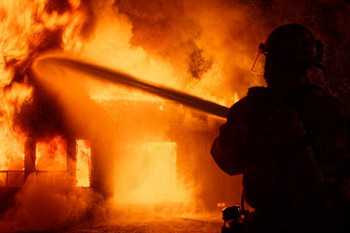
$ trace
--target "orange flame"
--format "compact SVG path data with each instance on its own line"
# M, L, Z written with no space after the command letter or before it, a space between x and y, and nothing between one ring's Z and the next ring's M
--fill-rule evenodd
M64 29L62 35L62 44L57 46L70 49L78 47L80 43L78 33L85 19L84 14L79 0L70 0L70 11L60 14L56 11L48 11L48 0L17 1L12 1L0 0L0 54L0 101L1 105L0 114L0 140L5 146L1 147L0 152L0 169L4 170L9 169L22 169L23 167L25 136L14 127L14 117L21 107L24 102L30 100L32 93L32 87L29 86L27 74L20 74L24 76L24 82L14 82L15 72L16 67L22 67L20 70L26 69L28 61L32 59L45 49L50 49L50 47L45 47L48 42L50 34L56 30ZM74 41L67 39L75 37ZM10 86L12 88L5 88Z
M67 161L66 157L67 151L67 146L65 141L61 136L57 136L53 138L51 138L42 142L38 142L36 145L36 168L37 170L54 171L65 171L67 168Z

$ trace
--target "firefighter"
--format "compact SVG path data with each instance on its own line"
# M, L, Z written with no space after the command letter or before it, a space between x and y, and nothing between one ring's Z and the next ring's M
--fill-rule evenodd
M255 209L251 216L246 220L247 232L336 232L344 221L341 215L342 209L347 198L342 189L341 180L341 174L346 156L347 134L346 119L341 106L334 98L324 92L317 86L310 84L307 75L309 68L320 67L323 51L322 43L305 27L299 24L287 24L276 29L270 34L265 43L260 44L259 48L261 53L266 57L264 77L268 87L253 87L248 90L248 94L230 108L226 123L220 127L220 133L212 145L211 153L216 163L222 170L231 175L243 174L244 200Z

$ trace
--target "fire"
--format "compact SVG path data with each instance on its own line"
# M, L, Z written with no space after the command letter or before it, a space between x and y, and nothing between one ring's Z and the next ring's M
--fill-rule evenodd
M58 224L81 218L83 212L100 201L80 194L88 190L106 198L111 198L117 205L187 203L214 203L215 208L230 204L229 200L234 196L240 197L241 192L236 189L242 182L238 179L232 182L220 172L210 157L210 145L221 124L220 119L194 111L176 103L99 80L91 75L55 66L37 65L41 59L48 56L81 60L132 75L149 83L158 84L209 100L228 107L245 95L249 86L264 85L263 81L248 72L254 62L256 47L266 35L264 25L273 25L277 22L252 23L267 9L252 12L253 1L249 1L249 7L242 1L216 0L185 0L175 1L153 0L0 0L0 187L22 187L16 206L25 206L24 215L15 223L27 223L34 218L34 227L19 229L23 232L52 229ZM53 186L60 189L58 193L52 193L51 187L41 186L44 180L53 180ZM33 180L38 187L28 185L25 180ZM46 224L43 228L38 227L41 223Z
M36 170L41 173L45 172L49 174L52 180L52 176L59 175L65 180L62 182L68 182L67 178L68 173L66 173L69 161L69 157L67 149L67 140L66 140L60 136L56 136L56 137L45 140L36 144ZM89 144L86 140L76 140L75 144L76 158L76 170L72 177L74 184L78 187L90 187L90 162L91 150Z
M0 3L0 47L1 51L0 62L0 85L1 89L0 98L1 107L0 122L0 141L7 146L0 148L0 170L13 169L23 169L24 149L24 144L27 136L14 125L14 120L15 116L21 108L24 102L30 101L32 94L32 87L28 80L28 75L26 71L32 60L36 57L38 53L43 52L48 49L56 48L58 46L70 48L75 47L79 44L79 37L75 36L82 25L84 12L81 8L80 1L73 0L69 2L70 11L62 14L55 10L49 10L48 5L49 1L44 0L22 1L10 1L2 0ZM62 41L60 44L50 41L56 32L64 29ZM67 40L74 37L76 40Z
M80 9L80 1L74 0L69 1L69 5L70 11L62 13L60 13L56 10L50 10L49 1L45 0L19 1L10 1L2 0L0 3L1 35L0 41L2 54L3 54L1 63L3 72L8 71L7 67L14 59L21 62L43 49L45 49L44 45L42 41L49 38L51 32L58 30L64 29L63 37L65 38L59 46L65 47L67 46L72 47L72 41L67 41L67 38L76 37L77 32L80 28L84 20L83 13ZM7 76L6 79L11 82L11 76ZM3 76L1 80L5 80Z
M13 124L13 117L16 112L20 108L24 101L28 99L31 93L31 88L18 84L14 84L10 90L4 90L0 91L0 103L1 107L0 114L0 140L2 144L0 148L0 171L7 170L22 170L24 162L24 151L25 135L18 130ZM0 183L4 183L6 179L5 173L1 173L0 178Z
M183 9L184 13L172 15L171 8L167 11L172 18L157 15L151 21L162 26L153 28L142 24L139 29L137 24L143 21L143 11L132 14L126 1L43 0L13 1L0 0L0 88L0 140L5 146L0 147L0 185L8 187L9 179L8 170L15 170L25 177L30 173L36 177L61 177L55 181L65 187L75 187L71 190L86 190L80 187L89 187L105 197L109 197L111 188L117 204L191 203L196 198L191 187L194 175L188 171L197 167L194 157L188 161L182 158L190 153L193 157L208 145L207 141L198 140L197 144L191 142L205 136L210 137L215 130L217 120L203 114L193 113L186 108L150 95L133 91L94 79L88 75L57 67L42 67L33 65L43 56L48 55L81 59L127 73L149 82L166 86L228 106L239 100L239 88L229 84L235 71L226 63L233 55L225 49L227 45L239 48L233 60L242 62L235 66L240 77L236 84L248 86L251 82L246 80L241 70L244 64L251 64L249 58L241 56L246 51L233 41L222 37L221 31L202 14L192 14L198 3L190 1L168 2L176 5L175 10ZM177 18L186 24L180 31L177 23ZM26 167L27 158L36 158L35 162ZM223 10L223 16L231 18L232 14ZM227 36L231 29L223 26ZM183 140L183 134L192 139ZM170 28L163 31L164 24Z
M90 17L84 2L77 0L71 0L64 2L44 0L35 0L31 1L1 1L0 5L1 35L0 41L2 57L0 70L4 74L1 78L2 95L1 100L5 113L1 119L1 138L9 142L2 153L0 160L0 166L1 170L15 169L24 170L25 142L34 135L33 144L35 148L35 168L29 172L41 172L45 171L56 172L68 170L69 166L67 138L60 135L67 130L59 129L56 136L52 136L51 127L48 135L36 135L35 129L24 131L17 127L15 120L23 104L29 106L36 101L37 90L32 84L41 80L35 80L30 71L30 65L40 54L51 49L59 49L95 62L126 71L147 80L180 89L185 86L189 89L196 90L192 88L197 85L198 81L191 81L189 86L185 83L190 79L190 73L179 74L176 70L176 66L151 54L140 46L132 45L131 41L133 36L131 22L125 15L117 13L111 6L111 2L107 1L97 11L99 16L92 40L84 40L81 32ZM142 179L142 174L147 172L147 177L142 186L137 187L134 194L127 195L137 202L182 202L187 194L182 188L177 176L176 154L176 142L168 142L164 136L163 142L153 143L141 143L142 152L136 153L134 161L139 159L148 161L145 168L134 171L135 179ZM148 95L133 92L103 83L93 81L87 77L71 72L66 73L80 82L80 86L94 99L103 100L127 100L132 102L143 101L157 102L165 105L164 101ZM76 186L85 187L90 186L91 166L91 150L86 140L76 140L76 171L74 175L76 180ZM191 53L190 61L197 60L191 66L191 72L197 73L196 79L212 67L208 59L204 69L200 64L201 68L199 73L195 71L193 65L201 62L202 50L197 48L198 54ZM147 141L159 136L149 136L144 132L140 132L142 140ZM55 80L63 77L51 77L48 70L45 78ZM123 200L123 194L117 195L119 200ZM158 131L163 136L165 128ZM207 94L207 98L218 99ZM116 179L126 176L119 174ZM104 14L99 13L103 8ZM1 178L2 183L6 178Z
M65 141L62 137L58 136L54 137L54 138L46 140L42 142L38 142L36 145L36 169L40 171L65 171L67 168L67 161L66 156L67 146Z

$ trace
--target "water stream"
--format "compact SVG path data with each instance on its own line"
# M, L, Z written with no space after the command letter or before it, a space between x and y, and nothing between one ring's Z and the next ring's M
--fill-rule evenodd
M195 96L173 89L142 80L125 73L113 70L112 69L96 65L81 61L68 58L50 57L46 57L38 60L37 62L38 64L42 63L44 65L52 65L56 67L63 67L91 75L100 79L104 79L119 85L123 85L129 87L145 92L153 94L169 100L171 100L192 108L202 111L206 113L225 118L227 116L228 108L213 102L205 100Z

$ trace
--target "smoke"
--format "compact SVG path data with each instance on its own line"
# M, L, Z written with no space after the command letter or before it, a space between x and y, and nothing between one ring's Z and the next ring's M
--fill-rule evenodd
M93 208L97 213L99 208L102 206L97 204L100 199L101 198L90 190L79 189L75 190L64 187L64 184L56 183L54 188L49 178L39 176L35 177L38 181L33 182L34 177L29 177L27 181L15 198L15 204L10 210L3 214L0 223L0 232L7 232L38 231L62 229L66 226L70 226L88 218L87 212L88 214Z
M255 76L249 72L256 54L258 43L265 41L271 31L282 24L291 23L300 23L308 27L325 45L325 64L327 68L326 72L316 71L314 81L325 89L344 101L348 98L348 81L344 82L349 73L346 63L349 46L346 42L349 35L349 6L341 1L320 0L316 1L295 1L291 5L287 0L266 1L262 0L242 1L221 0L217 1L170 1L154 0L145 2L136 0L129 1L117 0L112 6L115 14L126 15L131 28L130 42L135 46L142 47L151 58L158 58L171 64L178 86L194 94L205 95L226 105L231 105L234 101L234 92L241 98L246 94L248 87L255 85L264 85L263 77ZM168 76L158 80L162 83L167 82Z
M262 30L256 25L251 25L249 21L249 8L242 4L234 4L227 1L161 1L153 0L146 3L142 1L105 1L99 4L100 8L96 8L94 14L97 19L94 33L85 44L79 55L97 62L127 72L144 79L175 88L184 89L189 92L230 106L235 100L235 92L240 96L245 95L248 87L255 84L262 83L262 80L256 79L249 71L256 54L256 45L260 40Z

